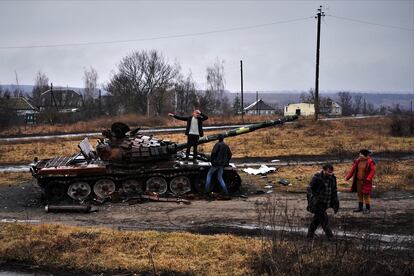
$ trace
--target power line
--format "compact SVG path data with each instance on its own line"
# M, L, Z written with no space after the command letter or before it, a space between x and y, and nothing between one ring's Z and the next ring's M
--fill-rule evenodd
M0 2L118 2L116 3L123 2L167 2L165 3L172 2L182 2L186 3L197 2L197 3L202 2L278 2L281 0L0 0ZM390 1L388 0L382 0L385 1Z
M228 32L259 28L264 27L281 24L291 23L294 22L301 21L313 18L313 16L307 17L294 19L275 22L262 24L238 27L210 31L181 34L173 35L160 36L147 38L143 38L123 40L104 41L96 42L79 42L73 43L51 44L38 45L18 46L0 46L0 50L9 49L17 49L40 48L65 47L84 46L97 45L122 43L137 42L157 40L165 39L178 38L197 36Z
M365 21L357 19L350 18L338 16L333 15L329 14L326 14L326 16L330 16L331 17L340 19L348 21L358 22L359 23L371 25L378 26L386 28L390 28L413 32L414 30L414 29L407 28L398 26L382 24Z

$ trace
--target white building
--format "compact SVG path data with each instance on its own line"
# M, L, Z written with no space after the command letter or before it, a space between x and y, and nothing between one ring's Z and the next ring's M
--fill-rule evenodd
M302 116L311 116L315 114L315 111L314 104L306 103L297 103L293 104L290 104L284 107L284 115L287 116L297 115Z

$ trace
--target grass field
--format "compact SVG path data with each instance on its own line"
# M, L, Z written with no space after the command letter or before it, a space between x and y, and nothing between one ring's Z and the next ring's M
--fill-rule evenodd
M185 122L181 121L165 116L149 117L132 114L125 114L127 115L115 116L106 116L85 121L81 121L73 124L56 124L52 125L48 124L29 125L13 127L0 131L0 136L17 136L23 134L27 135L32 134L68 133L100 132L103 129L110 128L111 124L115 122L123 122L129 125L131 128L136 127L144 127L148 128L164 126L167 127L180 126L184 126ZM240 116L210 116L204 125L225 124L241 124L242 120ZM270 119L275 119L275 116L261 115L263 116L244 116L244 123L262 121Z
M34 226L19 224L0 224L0 259L4 262L14 262L33 265L45 270L60 272L66 271L77 275L87 273L121 274L132 273L159 275L318 275L322 274L335 275L410 275L414 270L410 252L382 248L378 244L365 240L363 247L348 240L328 243L324 242L314 243L301 240L286 240L279 236L256 238L237 237L233 235L200 235L178 232L171 233L148 231L130 232L99 228L82 228L51 224Z
M267 174L267 176L263 178L256 176L249 175L243 172L241 174L244 183L255 183L255 186L263 187L270 184L275 187L274 192L305 192L308 185L311 179L315 173L321 170L321 165L303 166L305 165L291 165L281 167L274 173ZM377 172L374 178L375 191L379 193L395 189L400 190L407 190L414 191L414 160L408 161L382 161L377 164ZM334 164L335 174L337 178L338 190L342 192L349 191L352 184L351 180L345 182L345 176L353 164L347 163L340 163L338 164ZM292 184L289 186L284 186L277 183L282 179L287 179Z
M309 120L302 120L294 124L264 129L243 135L226 139L233 153L233 157L271 157L297 155L329 155L339 157L345 154L357 154L361 148L367 148L376 152L412 152L414 148L414 137L394 137L389 134L390 118L368 118L357 120L331 121L322 121L316 122ZM71 155L79 151L77 146L81 139L53 139L55 140L12 143L0 143L0 163L27 163L32 161L34 157L45 158L62 155ZM160 138L178 142L186 142L185 134L169 134L167 135L159 135ZM199 146L201 152L210 153L214 143L210 143ZM93 145L98 137L90 139ZM206 136L219 131L206 132Z
M96 229L62 226L64 225L44 225L36 226L0 224L0 259L4 261L17 261L76 272L111 273L136 272L153 274L164 273L172 274L174 273L214 275L245 275L251 273L249 262L252 255L258 252L260 248L260 241L249 238L240 238L229 235L219 235L209 236L184 233L167 233L151 231L136 232L116 231L100 228Z

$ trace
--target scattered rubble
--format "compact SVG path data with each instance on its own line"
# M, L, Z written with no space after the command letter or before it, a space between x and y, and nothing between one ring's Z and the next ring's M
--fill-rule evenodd
M258 169L249 168L245 169L243 169L243 171L249 174L254 175L265 175L270 172L273 172L277 170L275 167L269 167L266 165L262 164Z

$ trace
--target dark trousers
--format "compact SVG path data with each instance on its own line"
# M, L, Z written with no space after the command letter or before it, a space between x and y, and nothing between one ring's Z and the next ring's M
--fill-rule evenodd
M187 137L187 144L186 157L188 160L190 152L190 148L193 147L193 158L196 159L197 153L197 148L199 137L200 136L196 135L189 134Z
M331 229L329 225L329 219L325 208L320 208L322 209L317 209L317 210L314 214L314 216L308 230L307 238L313 238L316 230L320 224L325 233L328 238L332 238L333 234Z

